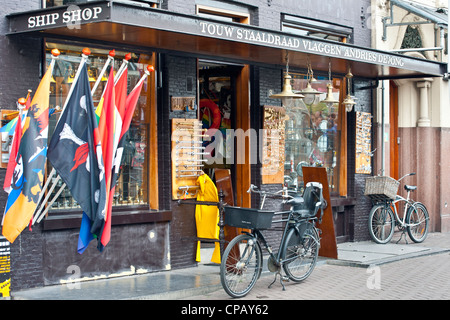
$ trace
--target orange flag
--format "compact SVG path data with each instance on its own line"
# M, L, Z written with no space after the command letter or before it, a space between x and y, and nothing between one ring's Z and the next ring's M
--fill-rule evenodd
M34 96L24 122L22 135L16 158L17 164L15 167L11 181L11 189L8 198L3 219L2 233L5 238L12 243L29 223L37 206L39 197L42 190L46 163L48 130L50 82L54 63L52 63L42 79Z

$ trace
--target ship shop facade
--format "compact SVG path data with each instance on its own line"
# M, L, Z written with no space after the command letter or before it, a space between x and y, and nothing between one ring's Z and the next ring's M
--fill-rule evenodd
M110 50L115 49L116 71L127 53L133 53L128 65L129 88L133 88L149 63L156 69L147 79L137 106L129 132L114 200L111 241L101 254L93 244L80 256L76 250L81 213L66 190L60 195L43 221L31 230L26 229L11 246L12 290L58 284L73 278L72 266L76 266L81 279L167 270L195 266L197 240L194 205L179 204L179 199L195 199L197 193L196 180L200 172L206 172L226 192L228 204L247 207L258 206L258 199L246 192L252 183L266 190L277 190L284 186L302 189L302 166L318 166L326 168L336 242L368 240L367 218L371 205L370 200L363 196L365 178L374 174L371 154L374 137L372 129L373 110L378 80L442 76L446 71L446 64L371 49L370 0L349 1L345 0L321 1L274 1L270 0L228 1L203 0L115 1L12 0L3 5L1 37L2 56L1 60L0 101L3 109L15 109L15 101L30 89L34 90L51 58L50 51L57 47L61 52L52 79L50 102L53 107L63 104L84 48L88 47L92 53L88 60L89 76L95 81L106 60ZM193 152L191 167L179 165L176 129L195 131L196 126L209 128L215 125L214 162L205 158L203 152ZM309 83L318 93L282 106L281 100L269 97L282 89L284 72L288 69L294 91L302 91ZM263 130L278 132L276 147ZM343 103L348 94L357 104L346 110ZM323 103L329 87L336 103ZM102 81L93 99L98 100L106 82ZM1 203L3 207L7 196L3 192ZM6 170L0 169L2 183ZM357 134L356 129L360 125L364 130Z

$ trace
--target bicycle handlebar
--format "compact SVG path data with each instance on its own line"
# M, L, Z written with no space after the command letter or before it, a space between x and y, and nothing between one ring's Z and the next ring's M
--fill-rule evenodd
M413 173L409 173L405 175L396 181L400 182L403 178L404 178L408 176L416 175L416 174L414 171Z
M294 191L284 188L280 190L275 192L271 192L263 191L259 190L258 187L252 184L251 184L249 190L248 188L247 193L257 193L261 194L265 196L270 195L274 196L289 197L293 197L288 194L289 193L298 193Z

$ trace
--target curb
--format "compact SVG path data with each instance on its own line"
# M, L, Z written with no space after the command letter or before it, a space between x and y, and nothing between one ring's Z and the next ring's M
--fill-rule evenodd
M410 253L379 259L370 260L365 262L356 261L348 260L338 260L330 259L326 261L327 264L334 265L347 266L354 267L367 268L371 266L380 265L399 261L413 258L432 255L445 253L450 252L450 248L428 248L428 250L417 252Z

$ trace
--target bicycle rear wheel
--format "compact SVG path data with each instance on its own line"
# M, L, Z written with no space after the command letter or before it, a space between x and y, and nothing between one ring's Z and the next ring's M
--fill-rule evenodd
M383 244L387 243L391 240L394 233L395 222L394 219L394 214L391 208L386 206L385 204L380 203L373 206L369 214L369 232L371 237L376 243Z
M427 210L425 206L421 203L415 203L414 206L416 207L409 206L406 216L406 224L412 224L412 226L407 226L407 231L409 236L414 242L419 243L424 241L427 236L429 227L429 215Z
M283 268L289 278L295 282L299 282L307 278L312 272L316 264L320 245L319 235L313 225L309 224L303 233L299 232L296 228L291 228L288 232L283 248L282 256L283 264Z
M220 271L221 282L224 289L230 297L239 298L245 296L254 286L261 272L262 266L262 252L259 244L255 238L247 234L243 234L236 237L229 243L222 257Z

